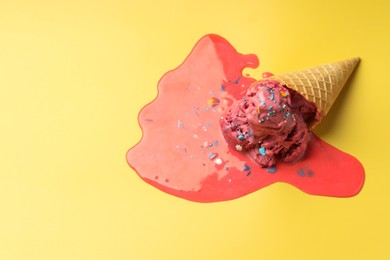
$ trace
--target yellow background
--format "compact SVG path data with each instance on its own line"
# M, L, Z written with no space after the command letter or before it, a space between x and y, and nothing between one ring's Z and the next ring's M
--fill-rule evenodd
M79 0L57 1L8 1L0 0L0 259L34 260L49 259L346 259L389 259L390 208L389 95L388 69L390 38L389 1L364 0L360 1L339 0L249 1L125 1L107 0L83 1ZM242 53L255 53L260 57L261 67L252 74L268 71L276 73L291 71L359 55L363 59L348 88L343 93L331 113L316 131L325 140L360 159L366 170L366 183L361 193L354 198L344 199L310 196L286 184L276 184L242 198L228 202L205 204L189 202L166 194L143 182L126 163L124 153L142 137L137 121L138 111L155 97L157 83L161 76L181 63L199 38L208 33L216 33L226 38Z

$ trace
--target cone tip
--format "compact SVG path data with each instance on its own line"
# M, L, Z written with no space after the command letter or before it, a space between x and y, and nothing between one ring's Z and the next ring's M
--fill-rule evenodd
M356 56L349 59L349 60L353 61L356 65L357 64L360 62L361 58L358 56Z

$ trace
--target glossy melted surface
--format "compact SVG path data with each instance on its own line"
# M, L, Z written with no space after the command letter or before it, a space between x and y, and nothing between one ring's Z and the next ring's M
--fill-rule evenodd
M250 85L257 80L242 75L242 70L246 67L256 68L259 64L258 59L255 55L241 55L222 37L215 35L207 35L198 42L183 64L163 76L158 85L158 97L142 109L139 115L139 123L144 134L140 142L128 151L127 156L128 163L144 181L165 192L188 200L200 202L211 202L229 200L244 196L276 182L288 183L309 194L340 197L348 197L356 195L361 189L364 183L364 170L362 164L353 157L326 143L312 134L305 157L293 164L279 162L276 167L262 168L243 153L227 145L220 128L219 120L224 111L236 100L241 99Z

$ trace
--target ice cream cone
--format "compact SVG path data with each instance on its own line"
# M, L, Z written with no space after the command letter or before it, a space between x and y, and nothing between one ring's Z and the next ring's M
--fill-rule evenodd
M327 114L349 77L360 60L360 58L356 57L353 58L333 63L326 64L298 71L277 75L267 78L276 80L301 94L308 100L315 103L322 118ZM319 121L313 125L310 127L313 127L319 123Z

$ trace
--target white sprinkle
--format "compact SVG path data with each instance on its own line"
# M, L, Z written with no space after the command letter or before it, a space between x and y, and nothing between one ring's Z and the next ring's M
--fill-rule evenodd
M214 164L220 165L224 162L223 161L221 158L217 158L217 160L216 158L214 162L216 163Z
M241 149L243 149L241 145L238 144L235 146L236 150L241 151L243 150Z

